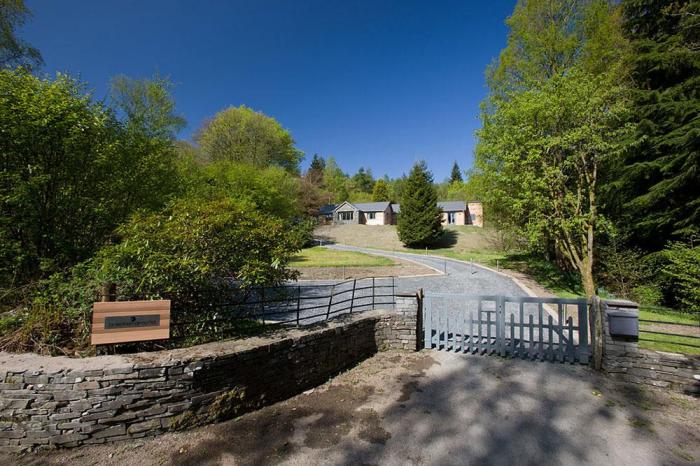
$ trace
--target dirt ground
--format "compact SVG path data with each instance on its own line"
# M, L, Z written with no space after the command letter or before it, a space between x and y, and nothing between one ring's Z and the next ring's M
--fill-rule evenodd
M18 457L0 457L6 464L137 465L380 464L624 464L636 465L698 464L700 452L700 400L668 392L618 384L591 371L588 367L428 351L416 353L381 353L315 389L231 421L187 431L141 440L69 450L50 451Z
M441 273L434 269L415 262L399 259L392 259L395 265L389 266L351 267L300 267L296 269L302 274L298 277L302 280L342 280L354 278L386 277L389 276L402 277L409 276L438 275Z

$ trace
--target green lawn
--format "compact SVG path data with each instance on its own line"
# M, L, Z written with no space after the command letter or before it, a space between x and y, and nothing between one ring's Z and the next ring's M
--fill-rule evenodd
M700 340L696 338L655 334L641 332L639 339L639 347L652 350L688 354L700 354Z
M639 346L643 348L662 351L677 352L688 354L700 354L700 339L689 337L665 335L659 334L640 332ZM700 325L697 315L690 315L663 308L642 306L640 309L640 319L683 324ZM640 322L640 330L651 329L652 323ZM662 330L668 333L679 333L673 330Z
M303 267L362 267L385 266L393 266L395 262L388 258L356 252L335 250L322 247L312 247L303 250L292 259L290 267L302 268Z

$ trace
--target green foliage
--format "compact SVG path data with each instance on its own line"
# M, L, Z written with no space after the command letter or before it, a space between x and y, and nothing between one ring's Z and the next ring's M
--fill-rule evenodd
M623 2L625 17L625 29L633 47L632 74L634 84L632 120L637 124L637 131L623 159L609 166L607 170L609 188L606 194L607 209L621 227L625 228L638 246L648 251L659 251L671 239L686 239L700 232L700 120L700 47L700 3L696 0L628 0Z
M334 157L329 157L326 161L326 165L324 169L324 175L323 177L325 185L331 196L332 203L340 203L349 199L350 190L347 176L338 165Z
M663 274L667 279L667 289L665 290L671 301L683 311L692 312L700 311L700 246L692 246L678 242L673 242L661 253L667 261L661 270Z
M593 74L609 73L616 74L620 72L619 59L627 51L626 42L619 27L620 19L619 10L606 0L592 0L583 2L576 0L519 0L512 15L505 21L510 29L507 46L501 53L497 62L487 70L488 83L493 97L503 97L509 92L516 92L537 87L555 77L563 74L575 66Z
M176 201L159 213L139 212L118 229L121 242L102 248L96 256L62 273L57 273L42 282L32 300L20 309L15 317L3 320L0 342L0 348L15 351L69 352L89 348L89 319L91 305L96 299L104 282L116 283L121 296L142 296L154 298L171 295L182 296L202 296L197 292L227 288L234 284L244 287L256 285L276 285L297 275L286 266L292 257L303 245L312 230L310 224L302 223L291 228L283 221L258 212L250 204L230 199L207 201L193 199Z
M120 292L153 295L170 292L184 292L216 286L226 280L232 280L244 286L278 284L295 276L285 267L291 256L299 248L284 222L259 212L247 203L226 199L203 202L197 199L177 201L161 213L139 213L118 229L122 242L102 249L96 258L106 279L119 285Z
M129 119L123 124L114 117L112 112L83 92L83 85L68 77L59 74L55 80L41 79L22 71L2 70L0 76L0 150L3 155L0 165L0 288L6 289L20 286L34 279L43 277L89 257L108 240L114 228L136 208L159 209L178 187L178 178L170 145L144 136Z
M379 178L375 183L372 192L372 201L391 201L391 198L389 190L389 186L386 180Z
M663 294L659 286L651 284L635 286L631 291L630 298L637 303L644 305L657 305L663 300Z
M459 183L463 182L463 180L461 172L459 167L456 161L455 161L452 168L450 178L450 184L456 183L459 182Z
M425 162L418 162L412 169L407 179L401 203L401 211L398 222L398 231L399 239L408 247L414 248L427 247L436 243L442 235L441 211L437 205L437 194L433 184L432 176L428 170Z
M150 79L134 79L121 75L112 79L111 86L111 96L116 108L125 114L128 129L140 132L148 137L169 142L174 140L178 132L187 125L185 119L175 113L175 104L171 94L173 86L170 81L157 75Z
M260 212L275 216L281 219L291 219L301 214L301 207L300 203L301 191L300 179L292 176L285 170L277 166L259 167L243 163L219 162L208 165L203 168L203 175L206 182L200 183L196 186L196 193L190 195L199 195L205 198L214 198L222 196L233 199L245 201Z
M325 160L317 154L314 154L308 170L307 171L306 176L310 182L320 187L323 183L324 170L326 165Z
M196 139L202 150L210 160L215 161L241 162L261 167L275 165L283 168L291 173L298 173L300 161L303 157L303 153L294 147L294 141L290 133L285 129L274 119L244 106L230 107L218 113L198 131Z
M80 326L71 315L67 315L66 309L56 306L36 304L24 309L11 328L0 329L0 348L11 351L20 352L31 351L48 354L73 354L76 349L85 348L84 342L89 337L89 326L84 322Z
M80 84L60 74L55 81L41 80L25 72L0 71L0 151L3 155L0 161L0 287L6 288L23 284L30 279L51 272L89 256L110 232L118 220L114 205L120 201L114 189L110 186L113 148L117 141L118 128L109 111L83 94Z
M485 193L490 202L508 208L511 225L525 233L535 248L551 238L557 250L572 267L580 271L588 293L593 294L592 270L594 239L602 225L597 212L597 172L604 157L614 157L621 149L620 141L627 128L622 123L626 110L624 89L611 84L607 78L572 69L568 74L555 77L537 89L508 94L508 98L499 102L492 113L483 115L484 126L479 132L476 164L488 186Z
M650 284L654 277L654 267L651 261L645 258L643 251L626 246L612 231L608 236L606 244L601 244L597 258L600 264L596 275L601 285L609 292L616 296L628 299L637 300L642 296L648 297L653 294L650 290L644 290L645 287L652 288ZM644 301L644 304L657 304L650 302Z
M367 194L371 194L374 184L374 180L370 169L365 169L364 167L360 167L357 173L351 179L354 190Z
M38 50L17 37L15 34L17 29L20 29L31 15L31 13L25 4L24 0L0 0L0 67L23 67L29 69L41 65L43 62L41 54Z
M630 128L624 125L628 104L623 63L627 48L621 30L619 9L614 4L601 0L582 2L571 0L519 1L507 23L511 28L508 45L488 74L490 94L483 106L482 122L476 154L476 173L490 218L495 218L500 225L525 236L533 249L546 253L554 249L562 264L578 270L588 295L594 294L593 264L596 237L606 222L598 215L599 171L605 160L618 157Z

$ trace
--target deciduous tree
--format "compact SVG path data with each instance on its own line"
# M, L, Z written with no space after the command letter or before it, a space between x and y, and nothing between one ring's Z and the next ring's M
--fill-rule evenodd
M241 162L259 166L277 165L294 174L298 174L299 164L303 157L303 153L294 147L294 141L289 131L285 129L274 119L261 113L244 106L230 107L218 113L199 130L196 136L197 141L208 158L213 161L220 161Z
M15 67L20 66L30 69L43 63L42 56L38 50L16 36L16 30L22 27L31 15L31 13L25 4L24 0L0 0L0 67Z
M384 179L380 178L375 182L372 193L372 201L389 201L391 200L389 191L389 187L387 183Z

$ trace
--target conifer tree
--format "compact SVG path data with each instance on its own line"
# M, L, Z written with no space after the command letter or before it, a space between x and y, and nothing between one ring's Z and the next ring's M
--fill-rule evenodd
M452 168L451 172L450 183L459 182L463 182L463 177L462 177L460 169L456 161L455 161Z
M625 16L625 29L634 49L632 76L634 83L634 122L638 130L635 139L620 164L610 167L607 203L613 217L619 216L619 225L628 226L630 235L641 248L648 250L659 250L671 239L686 239L700 234L700 123L700 50L698 46L700 26L700 0L627 0L622 3Z
M434 244L442 235L441 210L437 205L437 195L431 174L428 170L425 162L421 161L414 165L406 181L401 204L401 211L398 222L398 234L400 239L407 247L416 248L428 247Z

